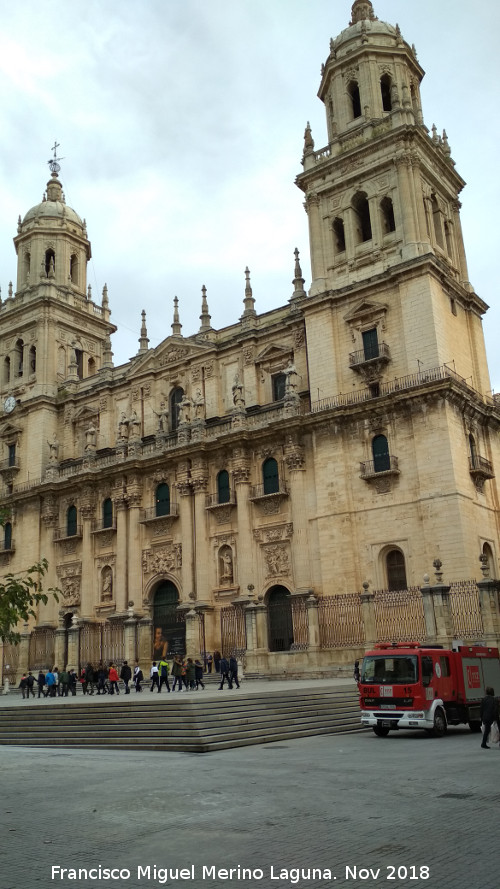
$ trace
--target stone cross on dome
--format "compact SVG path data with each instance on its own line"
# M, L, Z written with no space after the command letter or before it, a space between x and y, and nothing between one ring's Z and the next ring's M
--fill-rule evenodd
M376 20L376 18L371 0L355 0L352 7L350 24L351 26L360 21L367 20Z
M57 175L60 170L60 165L58 162L64 158L57 157L57 148L60 147L60 143L55 140L54 144L51 149L53 152L53 157L47 162L50 168L53 177L57 177Z

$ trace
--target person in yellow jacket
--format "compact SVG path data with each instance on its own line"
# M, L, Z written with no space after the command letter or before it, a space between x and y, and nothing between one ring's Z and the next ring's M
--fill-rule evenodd
M162 685L165 683L167 688L167 692L170 692L169 675L169 665L164 657L159 660L158 664L159 680L159 692L161 692Z

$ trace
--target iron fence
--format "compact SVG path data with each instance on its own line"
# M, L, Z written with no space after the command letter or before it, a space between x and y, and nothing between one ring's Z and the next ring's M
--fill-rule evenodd
M51 669L55 662L55 652L56 632L55 628L43 627L35 629L31 634L29 641L29 670L36 671Z
M247 646L245 611L243 605L223 607L220 612L221 640L221 649L224 654L228 655L233 654L237 657L241 656L246 652Z
M450 604L454 636L460 639L475 640L483 637L484 631L480 603L479 590L475 580L467 580L463 581L457 581L450 584Z
M318 613L320 644L321 649L363 645L365 641L365 632L361 607L361 597L359 593L353 594L340 594L336 596L326 596L318 599Z
M411 587L397 591L387 590L374 591L374 601L376 636L378 642L407 641L424 641L427 637L422 595L419 587Z

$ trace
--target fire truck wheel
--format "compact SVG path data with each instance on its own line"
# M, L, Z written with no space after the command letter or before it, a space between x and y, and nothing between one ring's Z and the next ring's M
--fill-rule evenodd
M472 732L477 733L481 731L481 721L479 720L473 720L469 721L469 727Z
M387 737L389 733L390 729L388 728L377 726L373 726L373 730L377 737Z
M447 725L445 716L443 710L438 707L435 712L434 719L434 726L432 730L432 735L435 737L443 737L447 730Z

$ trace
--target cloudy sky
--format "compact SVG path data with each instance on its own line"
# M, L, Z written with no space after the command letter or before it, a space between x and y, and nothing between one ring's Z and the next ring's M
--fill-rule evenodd
M307 287L310 274L306 215L294 180L301 167L304 126L310 120L317 149L327 144L324 109L316 94L330 39L349 24L350 0L85 0L25 0L21 3L0 0L0 91L2 146L0 161L0 284L5 298L9 279L15 281L16 257L12 243L18 216L40 201L49 175L47 164L55 140L60 143L61 173L67 203L87 220L93 255L88 277L97 300L107 282L113 320L119 329L112 339L116 365L137 353L141 310L145 308L151 347L170 333L173 297L178 295L184 335L198 331L202 287L205 283L214 328L236 321L242 311L245 266L249 265L257 312L286 303L292 291L294 248L299 247ZM498 109L500 5L487 0L468 3L445 0L373 0L376 16L400 27L407 42L416 44L419 60L427 73L423 86L424 122L446 129L458 170L468 184L462 195L462 217L471 283L491 308L484 321L493 389L500 392L499 298L495 265L498 253L500 191L497 162L500 127Z

